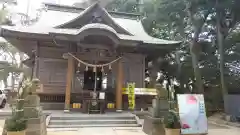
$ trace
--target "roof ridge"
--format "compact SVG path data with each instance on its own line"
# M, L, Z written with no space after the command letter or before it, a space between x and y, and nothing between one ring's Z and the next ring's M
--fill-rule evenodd
M72 12L83 11L88 8L84 8L72 6L59 4L47 3L45 2L43 3L48 10L56 10L58 9L60 11L66 12L66 9L68 12ZM133 17L138 18L142 15L134 13L121 12L109 11L104 8L109 14L114 15L121 15L127 17ZM93 5L95 5L94 3Z
M128 35L132 35L132 33L131 33L124 28L119 25L119 24L114 21L112 17L105 9L106 8L102 8L98 3L94 3L83 11L79 13L79 15L73 19L62 24L55 27L56 28L62 28L68 25L69 24L73 23L77 21L83 17L89 12L94 12L92 11L97 12L93 10L99 9L99 12L101 12L103 16L104 15L108 17L106 18L109 18L110 21L109 24L112 24L116 26L119 30Z

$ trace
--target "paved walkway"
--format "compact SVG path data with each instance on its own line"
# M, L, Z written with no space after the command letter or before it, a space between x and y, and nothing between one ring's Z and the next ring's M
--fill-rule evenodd
M78 131L48 131L48 135L66 135L64 134L71 135L145 135L147 134L143 133L141 128L80 128L82 129L78 129Z
M238 128L230 126L225 125L213 124L209 123L208 125L209 129L208 131L208 135L239 135L240 133L240 128Z
M87 128L75 129L75 131L62 131L62 129L56 130L48 130L48 135L62 135L66 134L71 135L80 135L78 134L85 135L145 135L147 134L143 133L141 128L137 127L135 128ZM227 126L218 125L209 123L209 128L208 135L239 135L240 131L240 129L238 128Z
M240 130L234 129L210 129L208 135L239 135L240 134Z
M77 134L86 135L145 135L147 134L143 133L141 128L137 127L133 128L85 128L75 129L75 131L61 131L64 129L54 129L48 130L48 135L62 135L66 134L71 135L79 135ZM240 129L238 128L227 126L218 125L209 123L209 130L208 135L239 135L240 131Z
M141 128L137 129L127 129L103 128L83 128L76 131L54 131L48 132L48 135L66 135L64 134L71 135L105 135L146 135L146 134L142 132ZM223 129L215 128L213 129L209 129L208 135L239 135L240 131L239 129L233 129L231 128L227 129Z

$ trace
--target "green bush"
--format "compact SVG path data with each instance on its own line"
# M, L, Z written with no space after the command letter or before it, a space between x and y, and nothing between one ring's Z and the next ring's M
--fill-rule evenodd
M23 82L22 92L20 92L19 91L18 96L16 100L16 104L14 105L12 105L12 114L10 118L6 119L5 126L7 131L13 131L11 132L21 131L25 130L27 125L27 121L24 116L24 107L25 97L28 87L29 89L28 85L23 85L27 83L25 82Z
M11 131L15 132L18 131L22 131L26 129L27 121L25 119L16 117L12 117L6 120L6 129L7 131Z
M178 114L178 113L172 110L170 110L164 119L165 128L174 129L180 129L181 128L180 121Z
M26 129L26 126L27 122L24 117L23 104L24 100L22 100L19 102L18 100L16 105L15 108L12 108L12 116L10 118L6 119L6 130L9 131L21 131Z

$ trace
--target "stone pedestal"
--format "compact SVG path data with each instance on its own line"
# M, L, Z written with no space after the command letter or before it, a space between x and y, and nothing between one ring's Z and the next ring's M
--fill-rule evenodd
M152 109L149 116L145 116L144 120L143 129L144 132L149 135L165 135L164 122L164 118L167 114L169 110L168 95L168 91L160 87L160 85L155 87L157 88L157 93L158 94L154 100L153 98L152 105Z
M36 95L28 95L25 100L24 111L24 115L28 120L26 132L26 135L45 135L47 134L46 127L46 119L42 111L42 109L40 105L40 98Z
M144 120L143 129L144 132L149 135L165 135L164 125L163 122L163 118L155 118L151 116L145 116Z
M153 102L152 108L153 108L152 112L152 116L157 118L160 117L165 117L168 112L169 108L169 104L167 99L162 98L160 99L153 99L152 104Z

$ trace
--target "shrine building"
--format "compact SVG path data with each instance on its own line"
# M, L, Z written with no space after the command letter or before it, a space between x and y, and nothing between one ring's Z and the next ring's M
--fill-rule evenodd
M87 112L94 111L99 112L128 110L128 100L127 83L135 83L135 109L145 108L149 106L156 93L155 89L145 88L145 72L148 62L166 54L170 50L179 46L180 42L164 40L152 37L146 33L140 20L140 15L108 11L96 3L85 9L76 7L52 4L45 4L46 9L42 14L38 22L30 26L2 26L0 35L21 51L26 53L30 58L24 63L33 69L33 76L40 80L40 87L37 91L44 109ZM29 62L34 60L34 65ZM31 56L34 50L34 58Z

